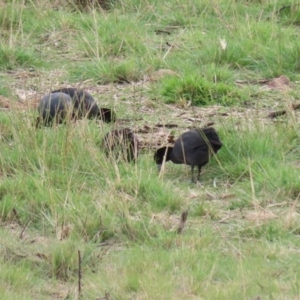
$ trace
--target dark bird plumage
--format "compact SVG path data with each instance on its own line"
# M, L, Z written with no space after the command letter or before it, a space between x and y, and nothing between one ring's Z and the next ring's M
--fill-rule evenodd
M116 118L115 112L108 108L99 108L95 100L91 94L81 89L73 88L62 88L51 92L53 93L60 92L67 94L71 97L74 107L74 113L77 118L83 118L86 116L90 119L94 118L103 120L103 121L108 123L115 122Z
M212 153L216 154L218 150L223 146L214 128L210 127L207 128L197 129L188 131L179 136L175 143L173 147L164 147L157 150L154 155L154 158L160 170L162 164L165 156L165 161L171 161L176 164L185 164L191 166L192 181L194 182L194 167L198 165L198 174L197 179L199 182L201 169L205 164L207 164Z
M107 156L111 155L117 159L121 158L122 159L128 162L135 161L138 155L139 146L139 142L137 138L134 134L132 130L128 128L124 128L122 129L117 129L107 133L104 138L102 145Z
M55 93L50 93L45 95L40 101L38 108L39 116L37 119L36 125L37 127L41 124L48 126L54 123L59 124L64 122L67 118L71 119L72 115L72 100L70 96L60 92Z

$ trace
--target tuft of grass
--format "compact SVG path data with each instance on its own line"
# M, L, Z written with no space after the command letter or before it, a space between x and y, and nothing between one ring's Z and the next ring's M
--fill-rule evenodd
M227 105L237 104L241 98L241 92L231 84L227 84L223 82L219 82L215 83L207 80L203 78L196 76L190 76L182 78L173 77L165 78L162 82L162 94L165 98L165 103L175 103L181 100L187 101L191 101L192 105L198 106L218 104Z
M254 124L249 123L248 127L235 130L228 128L221 135L221 140L227 140L217 157L221 163L220 167L223 171L228 180L234 184L241 182L248 185L252 191L249 196L254 192L253 189L258 193L263 190L278 191L279 195L286 195L287 193L292 196L296 196L300 193L299 186L299 175L295 166L297 163L297 154L299 140L299 136L297 132L293 127L287 129L285 125L274 127L264 127L258 122ZM213 159L213 163L217 162Z
M8 47L2 44L1 46L0 44L0 66L2 69L6 69L10 70L21 67L25 68L32 67L37 67L42 65L42 61L39 54L33 49L26 49L16 48L18 49Z
M247 228L247 227L241 230L240 233L241 237L248 238L258 239L262 239L270 242L274 242L278 241L282 239L287 239L288 237L288 233L285 229L280 226L282 225L275 221L276 222L269 222L266 224L261 224L257 226L253 226L253 225Z
M98 84L119 83L121 84L126 83L137 82L141 80L144 76L142 71L143 67L139 65L136 61L116 62L108 60L109 61L95 60L94 62L81 64L74 64L70 69L70 80L75 81L81 80L85 80L89 78L94 78Z
M276 12L276 15L282 24L287 25L292 25L299 26L300 24L300 11L299 4L295 3L296 4L291 3L291 4L284 5L279 8Z

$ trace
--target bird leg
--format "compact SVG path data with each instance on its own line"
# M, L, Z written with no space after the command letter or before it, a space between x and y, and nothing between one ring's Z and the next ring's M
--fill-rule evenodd
M197 180L194 180L194 165L192 165L191 168L191 176L192 174L191 180L193 183L197 183L197 181L200 181L200 175L202 166L200 165L198 165L198 171Z
M194 165L192 165L191 168L191 181L194 183L198 182L194 180Z
M197 181L200 181L200 174L202 166L200 165L198 165L198 172Z

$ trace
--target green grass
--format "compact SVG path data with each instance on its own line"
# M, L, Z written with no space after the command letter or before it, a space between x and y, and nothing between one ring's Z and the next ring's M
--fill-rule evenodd
M162 95L165 96L167 103L175 103L181 100L187 101L191 101L192 105L197 106L204 106L209 104L218 103L224 105L228 105L241 102L242 97L242 93L236 88L231 84L227 84L223 82L219 83L214 83L205 79L197 77L188 77L188 76L181 79L176 78L178 77L164 79L162 83Z
M128 0L114 1L104 9L83 8L70 1L35 1L16 0L5 3L0 11L1 38L0 49L0 95L15 105L8 109L1 101L0 122L0 289L1 299L78 299L78 250L81 256L81 299L299 299L299 237L300 153L299 114L296 110L274 120L267 118L269 111L286 108L292 101L299 99L299 16L300 6L293 1L177 1L146 1ZM36 129L33 125L38 112L28 105L50 89L67 85L88 88L101 106L115 108L119 121L114 125L85 120L49 128ZM164 133L171 133L176 137L189 127L206 125L213 122L224 146L203 169L198 185L190 183L190 167L166 162L160 175L153 160L154 149ZM145 148L134 165L107 159L101 147L102 138L113 126L134 127ZM290 91L263 90L257 80L286 75L291 79ZM181 213L187 209L189 214L183 234L177 234ZM173 128L159 128L157 124L178 125ZM155 77L162 68L169 76ZM254 84L236 84L235 80L245 80Z

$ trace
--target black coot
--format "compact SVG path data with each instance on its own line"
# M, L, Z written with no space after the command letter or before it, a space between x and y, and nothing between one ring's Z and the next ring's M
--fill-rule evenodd
M119 129L113 130L105 135L103 143L104 150L107 156L113 155L117 160L121 158L122 159L128 162L135 161L138 155L139 146L139 142L137 138L134 134L132 130L128 128Z
M108 123L115 122L116 118L115 113L111 109L105 108L99 108L96 102L91 94L81 89L73 88L62 88L51 92L53 93L62 92L69 95L72 99L74 107L74 112L77 118L83 118L86 116L90 119L94 118L103 120L103 121Z
M191 169L192 181L195 182L194 177L194 167L198 165L198 174L197 179L199 182L201 169L205 164L207 164L212 153L216 154L218 150L222 147L222 143L219 138L214 128L210 127L207 128L197 129L186 132L179 136L175 143L173 147L164 147L157 150L154 155L154 159L160 169L165 156L167 161L171 160L174 164L183 164L190 165Z
M58 124L62 123L68 119L72 119L72 100L70 96L64 93L59 92L55 93L50 93L45 95L40 101L38 108L39 115L36 125L37 127L41 124L48 126L54 123Z

